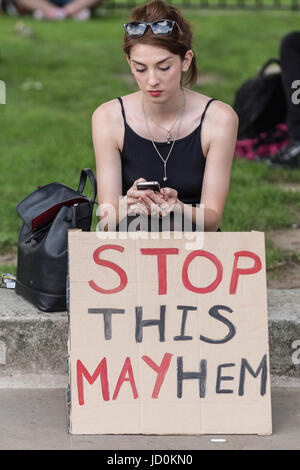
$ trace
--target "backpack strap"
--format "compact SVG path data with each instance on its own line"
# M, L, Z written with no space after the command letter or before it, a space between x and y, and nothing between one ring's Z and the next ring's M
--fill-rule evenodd
M280 60L276 58L270 58L270 59L266 61L264 65L262 67L259 73L259 76L265 75L264 74L266 70L270 65L274 63L280 66Z

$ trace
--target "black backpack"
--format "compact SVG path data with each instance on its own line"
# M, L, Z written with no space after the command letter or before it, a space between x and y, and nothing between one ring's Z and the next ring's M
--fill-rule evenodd
M67 284L68 240L68 230L78 228L84 231L90 231L94 206L97 193L97 185L95 177L91 169L85 168L81 172L78 189L75 190L61 183L51 183L40 187L17 205L17 211L24 222L20 231L18 245L17 273L15 291L42 311L50 312L67 310L67 298L66 294ZM82 194L88 176L93 188L93 199Z
M270 139L270 133L274 132L277 124L286 123L286 101L280 72L266 74L266 69L273 63L280 65L280 61L272 57L264 64L256 77L250 79L243 83L236 93L233 106L239 118L238 140L249 138L257 138L262 132L267 132Z

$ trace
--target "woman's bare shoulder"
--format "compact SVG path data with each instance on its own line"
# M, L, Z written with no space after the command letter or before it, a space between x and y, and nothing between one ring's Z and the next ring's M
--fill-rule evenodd
M233 125L231 124L238 125L238 117L236 113L232 107L228 104L222 101L215 99L209 106L207 110L207 114L206 119L210 121L213 126L223 124ZM207 97L207 104L211 98Z
M102 104L93 112L93 119L100 119L112 121L118 120L122 119L121 103L119 102L118 98L115 98ZM134 102L137 93L131 93L121 97L124 103L129 103Z
M217 99L215 99L208 107L205 119L208 119L214 123L214 124L227 121L234 121L238 120L237 114L230 105ZM193 106L198 109L204 110L209 101L213 98L203 94L189 89L189 93L192 99Z
M124 124L122 115L121 106L119 100L116 98L102 104L95 109L92 116L92 123L93 139L99 138L100 139L107 140L116 148L121 149L123 144L122 145L124 130Z
M122 119L122 117L120 104L117 98L116 98L109 101L103 103L97 107L94 111L92 115L92 119L93 121L106 123L107 125L111 125L113 123L118 123L116 122L120 120L120 115Z

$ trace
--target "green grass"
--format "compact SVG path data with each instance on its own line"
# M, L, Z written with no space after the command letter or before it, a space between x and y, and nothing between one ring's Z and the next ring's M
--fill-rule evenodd
M91 136L91 114L101 103L134 90L121 76L130 72L121 51L122 35L122 23L128 19L129 13L125 12L113 13L109 11L105 16L82 24L69 21L55 23L35 21L28 17L21 20L34 31L33 37L24 37L14 31L16 19L1 16L0 43L0 79L5 81L7 90L6 105L0 105L0 181L3 198L0 207L0 253L16 249L21 221L16 212L16 205L39 185L59 181L76 188L82 166L96 169ZM186 10L186 15L194 27L194 49L196 53L200 75L214 75L215 81L194 89L232 104L236 90L245 79L255 75L260 67L269 57L277 56L280 38L289 31L299 29L299 14L292 12L279 12L275 13L240 11L228 12L196 10ZM300 171L270 170L262 164L236 159L233 164L231 186L223 218L222 229L228 231L268 230L290 226L293 222L292 212L300 208L300 193L287 193L277 188L276 183L284 181L300 181ZM284 255L267 244L267 260L277 260ZM42 90L24 90L22 85L29 81L36 81L42 83Z
M0 273L8 273L14 275L16 275L16 270L17 266L13 264L3 264L1 265L0 266Z
M300 6L297 1L289 0L172 0L170 3L181 8L182 6L186 9L190 8L193 9L198 8L209 9L209 8L226 10L226 6L230 9L272 9L293 9L297 10ZM134 0L134 2L129 0L109 0L100 7L100 10L111 8L115 8L116 5L121 8L124 4L124 9L128 5L132 5L132 7L141 5L145 3L143 0Z

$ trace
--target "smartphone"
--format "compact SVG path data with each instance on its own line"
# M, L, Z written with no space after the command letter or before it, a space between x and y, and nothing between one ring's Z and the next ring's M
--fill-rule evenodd
M159 182L155 181L147 181L145 182L138 182L137 185L137 189L140 190L152 190L155 192L160 192L160 186Z

